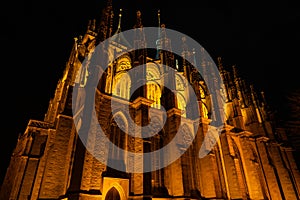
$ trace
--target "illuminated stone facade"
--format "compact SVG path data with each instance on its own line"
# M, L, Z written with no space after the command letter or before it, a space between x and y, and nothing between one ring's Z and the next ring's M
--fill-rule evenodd
M268 109L262 93L258 93L239 76L235 67L230 70L224 68L220 58L218 66L224 85L225 91L215 91L224 93L226 105L222 107L226 117L220 138L206 157L199 158L198 153L208 129L212 110L209 94L206 90L204 81L194 72L191 63L183 62L177 63L174 55L161 51L156 58L150 58L145 51L138 51L121 56L109 66L100 80L95 96L95 104L100 125L112 142L127 151L136 152L146 152L158 150L170 141L178 129L181 120L184 124L182 128L185 135L184 140L191 140L191 135L195 135L192 145L185 149L181 146L185 152L179 159L162 169L146 173L128 173L117 171L107 167L88 152L79 137L76 130L87 124L74 123L72 109L73 87L85 87L90 74L88 61L82 68L81 66L98 43L113 35L111 23L113 22L112 5L108 3L100 23L93 20L89 22L86 34L75 39L73 48L63 76L58 82L54 97L50 102L44 121L30 120L24 133L18 139L1 189L0 200L70 199L93 200L160 199L279 199L294 200L299 199L300 183L300 175L292 154L293 150L288 144L284 129L276 127L272 120L272 113ZM130 112L135 123L139 125L146 125L149 120L148 112L150 107L157 109L157 125L161 123L161 104L166 109L168 117L163 130L149 139L135 138L124 133L116 123L118 120L128 131L128 117L121 110L112 116L110 108L111 101L118 101L120 105L130 107ZM184 83L182 77L189 81L198 96L200 122L196 125L189 115L189 106ZM146 84L130 97L132 78L125 72L141 64L147 65L144 75ZM163 74L161 64L173 67L181 75L171 79L174 83L177 95L162 88ZM129 158L110 148L110 157L124 166L125 172L129 162L134 162L134 158ZM93 148L101 157L105 145L95 138L92 131L89 140L94 141ZM126 41L123 37L121 42L112 41L113 48L117 53L126 48ZM193 51L187 47L182 49L182 56L193 56ZM141 13L138 13L135 28L142 29ZM170 42L165 35L160 42ZM207 62L200 65L209 67L212 63ZM139 44L143 44L143 40L139 39ZM120 25L116 33L120 33Z

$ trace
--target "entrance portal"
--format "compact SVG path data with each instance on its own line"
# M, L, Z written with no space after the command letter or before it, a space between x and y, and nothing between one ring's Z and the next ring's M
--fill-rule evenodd
M106 200L119 200L121 199L118 191L115 187L112 187L107 193L105 199Z

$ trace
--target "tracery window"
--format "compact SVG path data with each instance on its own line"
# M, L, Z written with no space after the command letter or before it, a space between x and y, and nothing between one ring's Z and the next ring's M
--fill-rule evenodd
M183 97L181 93L178 92L176 96L177 96L177 102L178 110L179 108L182 112L181 116L182 115L184 117L186 117L186 101L184 97Z
M147 95L147 99L153 100L153 103L151 104L151 108L152 107L160 109L161 105L161 99L160 101L162 90L161 92L160 81L160 73L159 69L156 64L152 63L148 63L147 65L146 72L146 76L147 84L146 82Z
M180 74L176 74L176 88L177 108L181 110L182 111L181 115L184 117L186 117L186 107L187 99L186 99L188 96L188 92L185 81L187 80Z
M131 80L129 74L125 72L123 72L118 74L117 74L115 78L114 79L113 89L112 94L115 96L123 98L128 100L130 97Z
M127 140L126 133L125 133L127 129L127 125L125 119L120 115L118 114L113 117L111 123L109 135L109 139L112 144L115 144L109 146L109 159L116 164L120 166L121 165L123 166L125 171L126 160L126 156L123 154L126 152Z
M200 97L202 102L201 111L202 117L207 119L208 117L209 112L208 111L207 102L211 101L210 100L207 95L207 92L205 90L203 84L204 86L204 82L202 81L198 82L200 83L199 86Z
M147 85L147 99L149 99L154 101L151 105L151 107L158 108L159 110L161 102L161 100L160 102L161 94L161 90L159 85L154 82L148 82Z

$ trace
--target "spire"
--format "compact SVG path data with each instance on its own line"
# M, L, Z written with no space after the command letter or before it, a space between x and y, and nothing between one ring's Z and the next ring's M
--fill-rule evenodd
M197 67L196 57L196 53L195 48L192 49L193 61L193 65Z
M189 51L188 45L186 43L186 37L184 36L181 38L182 42L182 50L181 55L183 59L182 62L183 60L182 66L183 64L184 76L188 79L186 80L190 81L191 68L190 67L187 61L187 60L189 57L190 52Z
M160 50L162 55L161 60L162 64L175 68L175 65L174 54L172 50L172 47L170 38L168 38L167 33L167 31L165 27L165 24L161 24L161 25L160 29L161 33L159 41L161 49ZM163 52L162 50L163 48Z
M111 36L112 29L113 15L112 0L107 0L107 4L105 8L103 9L102 13L102 17L100 23L98 34L99 34L97 43L103 41L109 37Z
M181 54L182 58L187 59L193 59L194 54L193 53L193 49L192 51L190 50L188 45L187 43L187 39L184 35L181 39L182 43L182 50Z
M185 53L187 53L188 49L188 47L186 43L186 37L184 36L180 39L182 39L182 46L183 52L182 50L183 55L181 55L185 58L186 57Z
M111 37L113 28L113 22L114 14L112 9L110 12L109 30L108 33L108 38Z
M123 34L121 30L122 13L122 9L119 10L119 15L118 15L119 17L117 29L113 35L111 37L111 42L115 45L116 45L115 47L119 49L116 51L120 52L121 50L118 48L124 49L122 50L126 49L130 48L129 49L133 48L131 46Z
M267 100L266 102L265 92L263 91L261 91L261 95L262 101L263 106L267 106Z
M256 113L258 122L261 123L262 123L262 116L261 111L259 107L259 103L256 91L255 90L253 84L251 84L250 87L251 95L253 103Z
M159 57L161 46L161 30L160 26L161 28L160 21L160 11L159 9L157 14L158 16L158 28L159 26L158 33L158 39L156 41L157 52L156 55L156 59L159 59Z
M197 80L196 82L198 82L200 77L199 75L198 77L199 73L197 69L196 53L196 52L195 48L192 48L192 52L193 62L190 70L192 71L189 74L189 79L190 81ZM194 74L197 74L197 76L196 78Z
M231 100L231 98L229 92L229 87L230 89L229 83L230 85L228 78L227 73L224 69L223 62L222 63L222 58L220 57L217 58L218 62L218 67L220 72L220 76L222 80L224 88L225 88L225 97L226 102L232 101Z
M217 58L218 62L218 67L221 72L224 70L223 63L222 62L222 58L220 57Z
M158 27L160 27L160 22L161 24L160 19L160 11L159 9L157 15L158 13Z
M236 66L237 65L233 65L232 67L233 71L233 76L234 80L238 79L239 75L238 77L238 72Z
M138 10L136 13L136 24L134 25L134 29L136 29L135 34L135 39L134 44L135 42L135 48L143 48L147 47L145 45L145 36L142 28L143 28L141 16L141 11Z
M95 31L96 29L96 19L93 19L91 23L91 25L90 30Z
M236 69L236 65L234 65L232 66L233 70L233 80L235 84L237 95L238 98L241 106L242 108L246 108L248 106L246 102L246 96L245 92L246 92L243 86L243 80L239 77L237 67Z
M139 9L136 13L136 25L135 23L134 28L142 28L143 27L142 22L141 16L141 12Z
M133 28L134 28L134 37L133 35L134 41L134 49L138 49L134 52L133 58L134 56L134 62L138 62L141 65L146 63L147 53L146 47L147 49L147 47L145 35L143 28L141 15L141 11L139 9L136 13L136 22Z
M142 28L143 28L141 15L141 11L139 9L136 13L136 24L134 25L134 29L137 29L135 30L134 43L134 47L137 49L141 49L146 48L145 34L144 33Z
M119 14L119 18L118 25L116 33L120 33L121 31L121 23L122 13L122 9L120 9Z
M250 90L253 103L256 109L258 107L257 94L254 88L253 84L250 85Z

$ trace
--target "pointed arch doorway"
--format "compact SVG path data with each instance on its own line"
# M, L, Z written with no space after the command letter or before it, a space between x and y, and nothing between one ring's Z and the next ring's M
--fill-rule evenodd
M107 193L105 199L106 200L121 200L120 194L119 194L118 190L114 187L112 187Z
M127 200L129 195L129 179L119 178L108 177L104 177L103 180L103 193L102 200Z

